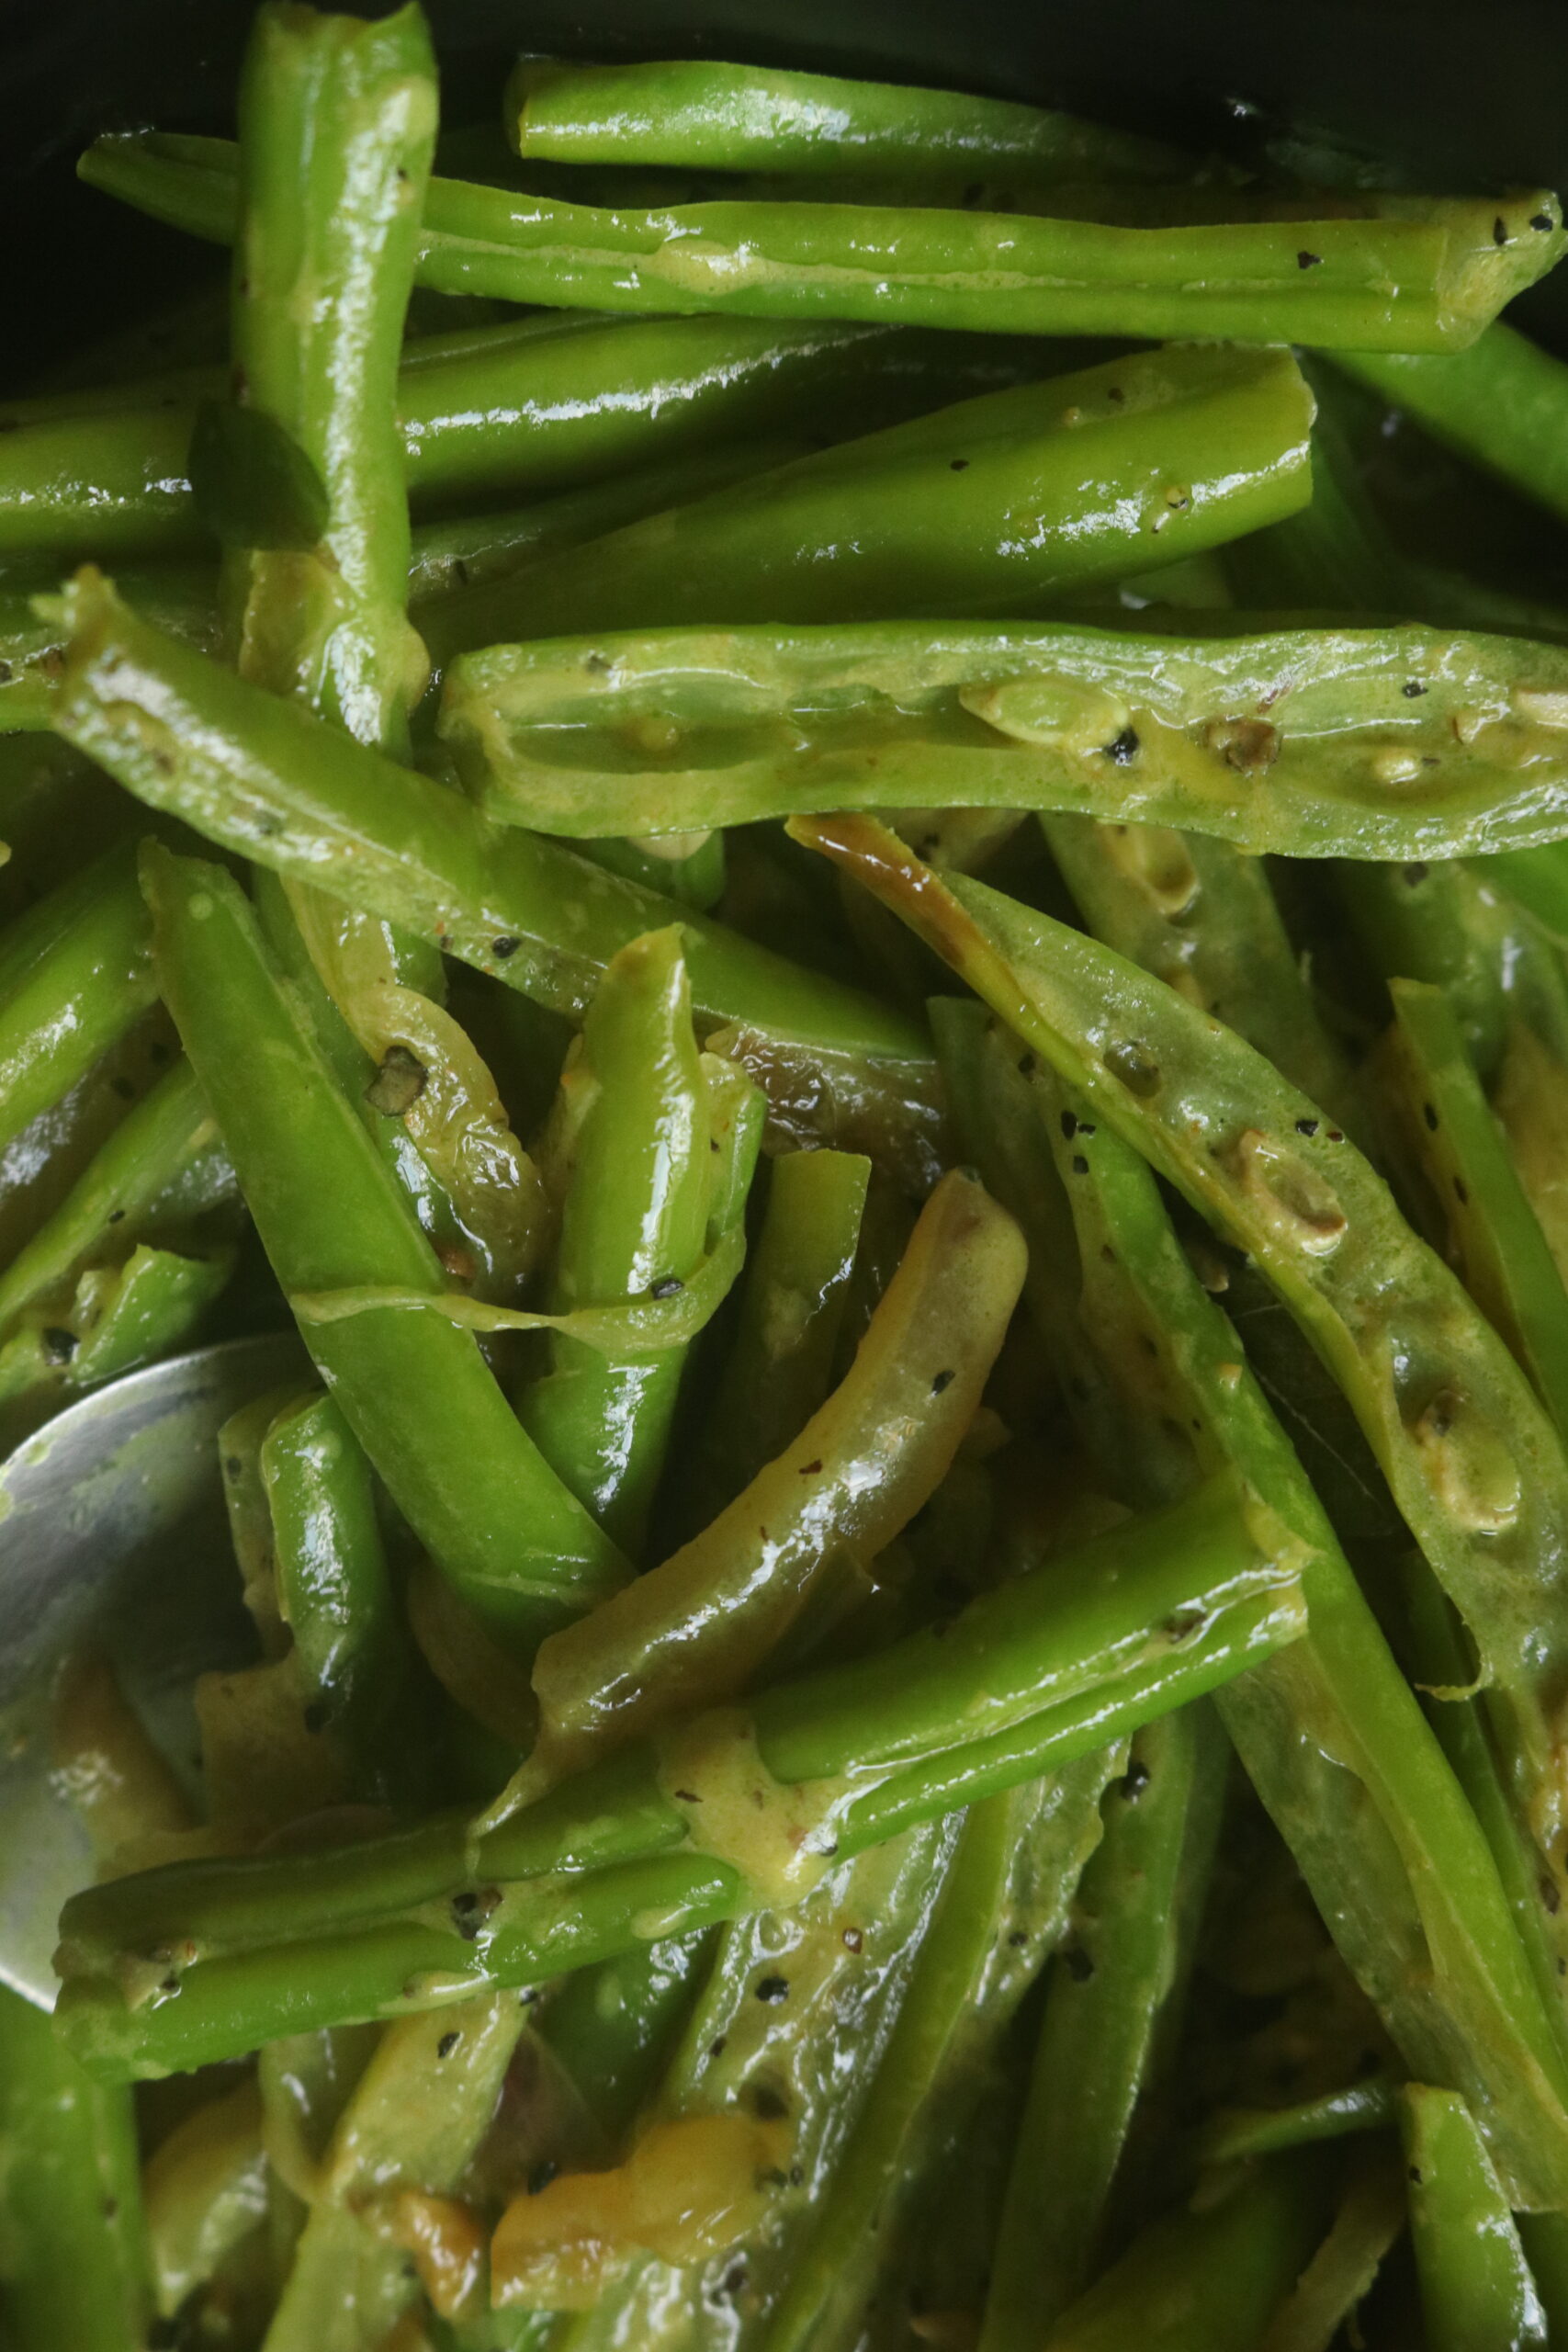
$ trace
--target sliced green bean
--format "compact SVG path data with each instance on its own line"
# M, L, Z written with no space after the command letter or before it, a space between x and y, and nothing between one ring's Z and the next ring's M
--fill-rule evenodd
M553 1995L539 2026L541 2036L583 2100L608 2145L615 2145L632 2125L691 2007L694 1994L713 1960L712 1938L701 1934L641 1946L600 1966L570 1975Z
M563 1211L551 1306L558 1311L676 1289L687 1282L705 1250L711 1190L707 1088L692 1024L690 989L679 931L672 927L636 941L611 958L562 1083L585 1101L574 1122L573 1168ZM523 1401L524 1422L556 1473L631 1559L637 1558L673 1422L686 1351L680 1347L622 1362L559 1334L552 1339L552 1368Z
M413 530L409 577L409 599L414 605L498 580L532 562L759 473L785 464L807 452L799 440L750 439L736 445L704 449L535 501L513 510L423 524Z
M1243 1035L1296 1084L1341 1118L1349 1117L1354 1092L1348 1057L1325 1024L1281 918L1263 865L1223 842L1145 824L1109 825L1069 814L1042 820L1047 844L1089 929Z
M1254 1050L1118 956L963 876L941 882L886 831L859 819L793 828L844 864L887 900L1199 1210L1247 1250L1344 1388L1409 1526L1466 1621L1485 1669L1516 1799L1555 1883L1563 1799L1554 1756L1568 1657L1551 1636L1568 1562L1568 1466L1555 1432L1504 1345L1446 1267L1410 1232L1356 1148Z
M444 1288L439 1262L352 1106L338 1091L305 1024L267 959L256 925L236 885L220 868L156 851L145 862L162 987L238 1173L242 1189L286 1294L389 1276L422 1293ZM434 1317L374 1314L311 1330L309 1342L345 1418L440 1569L479 1613L515 1640L552 1611L579 1605L625 1573L614 1548L545 1465L512 1414L473 1338Z
M1437 1209L1438 1238L1477 1304L1504 1338L1562 1434L1568 1434L1568 1292L1511 1159L1505 1133L1486 1102L1450 1003L1440 988L1397 978L1390 984L1397 1021L1392 1065L1414 1164L1425 1173Z
M321 1712L324 1729L347 1750L362 1796L406 1787L411 1746L409 1643L380 1534L369 1465L336 1403L330 1397L312 1394L275 1415L261 1443L259 1465L272 1524L279 1611L290 1629L312 1706Z
M1307 498L1311 398L1291 356L1189 345L1124 356L1087 370L983 396L801 458L446 599L424 618L436 665L471 648L606 629L866 619L1006 612L1205 548L1287 513ZM651 729L644 764L667 766L679 741L662 742ZM1049 518L1025 533L1015 526L1021 512Z
M848 415L862 428L1039 373L1038 346L872 325L692 318L616 322L569 314L426 340L408 347L398 390L405 478L416 505L432 512L499 494L535 495L593 484L604 476L761 435L841 433ZM6 554L152 555L197 550L211 543L189 487L187 465L196 407L206 382L167 406L158 387L146 387L146 405L95 414L49 413L8 430L0 482L0 548Z
M738 1322L700 1434L689 1475L695 1487L691 1516L695 1525L706 1525L760 1470L795 1440L829 1393L864 1209L872 1163L859 1155L819 1149L788 1152L770 1163L763 1218L739 1290Z
M1218 2109L1202 2130L1200 2144L1204 2162L1217 2165L1269 2154L1304 2144L1386 2129L1397 2120L1396 2091L1385 2078L1376 2077L1293 2106L1278 2109Z
M1038 1070L1026 1083L1056 1154L1076 1230L1082 1333L1100 1360L1102 1396L1085 1398L1070 1379L1066 1397L1104 1470L1143 1500L1180 1489L1218 1454L1244 1475L1304 1547L1309 1639L1220 1696L1220 1711L1246 1767L1296 1859L1348 1966L1379 2010L1409 2065L1471 2088L1508 2143L1498 2161L1540 2186L1556 2175L1568 2150L1568 2082L1556 1999L1543 1999L1510 1911L1507 1883L1363 1597L1313 1490L1251 1374L1235 1330L1202 1287L1178 1242L1152 1177L1134 1151L1047 1072Z
M1183 1988L1219 1822L1228 1750L1215 1717L1199 1707L1170 1715L1136 1735L1125 1775L1111 1781L1101 1802L1104 1835L1087 1868L1074 1906L1072 1948L1054 1964L990 2272L979 2352L1028 2352L1091 2280L1135 2104L1147 2086L1158 2034L1169 2041L1169 2005Z
M1467 351L1421 356L1367 350L1340 356L1336 364L1416 419L1438 442L1495 474L1521 492L1568 520L1568 457L1563 453L1562 421L1568 413L1568 367L1506 322L1495 320Z
M235 1255L231 1246L188 1244L179 1250L138 1243L122 1264L91 1267L81 1276L69 1301L59 1306L32 1309L0 1348L0 1402L17 1408L24 1420L34 1422L54 1403L175 1351L193 1340L206 1314L227 1284ZM13 1442L23 1433L18 1421L8 1431Z
M1003 2030L1051 1952L1067 1931L1074 1890L1100 1835L1097 1801L1106 1777L1122 1758L1113 1748L1090 1756L1055 1779L973 1806L963 1822L953 1860L873 2085L834 2172L811 2233L795 2255L787 2286L761 2338L765 2352L803 2352L806 2346L835 2347L858 2342L864 2302L894 2228L900 2197L927 2154L943 2077L966 2075L969 2098L979 2088L976 2050Z
M1427 2341L1437 2352L1524 2352L1547 2343L1545 2316L1508 2206L1488 2157L1481 2130L1464 2100L1454 2093L1413 2082L1401 2094L1411 2225Z
M1325 2237L1299 2276L1292 2292L1278 2309L1258 2352L1330 2352L1347 2324L1354 2330L1358 2307L1372 2285L1382 2263L1405 2225L1405 2200L1401 2168L1392 2154L1374 2147L1352 2164L1337 2211Z
M81 629L54 723L143 798L172 799L198 831L281 871L295 873L410 929L559 1012L584 1012L598 975L615 951L646 931L682 920L695 1009L709 1020L732 1020L811 1048L875 1062L929 1067L929 1049L918 1026L860 993L787 963L714 922L588 866L556 844L507 831L498 836L453 793L381 757L137 623L103 585L83 578L74 593Z
M122 2352L144 2340L150 2284L131 2101L128 2092L107 2086L85 2075L54 2031L49 2017L4 1986L0 1988L0 2311L17 2352Z
M564 162L677 164L718 171L872 172L905 166L1025 173L1032 178L1162 180L1185 176L1191 164L1179 149L1051 109L872 81L695 61L602 64L525 58L509 82L503 109L517 153Z
M713 1524L581 1623L542 1645L533 1676L540 1708L539 1741L502 1807L589 1758L680 1713L735 1698L752 1684L779 1644L837 1579L875 1558L931 1498L969 1427L1019 1295L1025 1251L1016 1226L968 1172L952 1171L931 1197L849 1374L790 1445L764 1466Z
M163 2317L173 2318L195 2290L211 2277L227 2254L265 2218L267 2206L266 2154L263 2143L261 2092L254 2076L248 2076L220 2097L208 2101L181 2121L158 2146L145 2170L143 2190L157 2307Z
M0 935L0 1150L5 1150L38 1116L61 1100L155 1000L150 934L137 878L135 851L122 843L65 882Z
M1161 338L1186 335L1391 351L1463 349L1513 297L1555 264L1564 245L1559 204L1547 189L1495 201L1369 196L1362 219L1340 217L1168 230L1111 229L1093 222L885 206L837 206L738 201L640 212L597 209L440 177L431 182L419 267L420 282L445 291L610 311L700 310L764 317L835 316L990 332ZM233 151L220 141L137 133L101 137L78 164L80 177L177 226L222 243L234 235Z
M973 806L1037 808L1203 831L1253 850L1311 857L1441 858L1554 839L1563 821L1562 717L1568 650L1423 628L1294 629L1269 634L1149 638L1063 623L983 627L862 624L667 632L493 648L459 658L446 681L442 728L468 779L496 814L581 836L638 827L670 832L826 808Z
M50 725L55 689L62 660L62 633L57 624L34 610L34 588L53 587L53 579L44 577L31 586L0 585L0 726L8 730L45 730ZM220 632L210 577L199 569L170 566L142 569L127 575L127 583L140 606L173 633L208 651L217 650Z
M1320 2168L1314 2157L1298 2154L1267 2160L1226 2184L1199 2195L1142 2233L1117 2263L1065 2314L1043 2339L1043 2352L1121 2352L1134 2340L1154 2352L1257 2352L1269 2321L1291 2290L1323 2233L1327 2212Z
M0 1275L0 1329L96 1258L182 1227L234 1196L234 1180L211 1116L189 1063L181 1058L126 1114L54 1211Z
M398 2192L403 2189L440 2191L455 2188L490 2123L525 2016L514 1994L487 1994L435 2017L404 2018L383 2037L342 2114L323 2165L323 2199L313 2207L265 2339L265 2352L374 2352L419 2289L402 2245L377 2220L395 2224Z
M607 1760L478 1842L469 1878L460 1819L330 1854L184 1867L117 1882L73 1897L62 1920L61 2018L74 2048L111 2075L186 2066L307 2026L400 2012L502 1981L526 1983L626 1950L649 1933L681 1934L758 1904L743 1868L702 1850L704 1836L724 1844L722 1821L662 1791L657 1757L644 1747ZM687 1727L676 1754L681 1790L714 1770L768 1790L855 1772L843 1791L783 1790L787 1889L818 1867L824 1842L846 1857L910 1825L1056 1769L1212 1688L1303 1631L1299 1592L1258 1546L1231 1480L1219 1478L1168 1512L1115 1530L971 1603L946 1628L761 1694L752 1705L757 1737L729 1712ZM194 1955L172 1994L139 1956L152 1946ZM759 1860L756 1810L744 1802L749 1870Z

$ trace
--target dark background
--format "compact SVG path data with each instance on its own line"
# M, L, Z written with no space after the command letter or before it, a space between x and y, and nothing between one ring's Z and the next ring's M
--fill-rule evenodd
M1560 0L1488 6L1484 0L425 0L443 51L447 120L480 119L496 105L500 70L516 46L576 53L698 53L860 71L1041 100L1250 157L1287 129L1393 158L1414 186L1478 193L1521 184L1568 185L1568 10ZM144 125L225 131L252 0L0 0L0 373L17 384L92 328L103 329L218 266L216 256L78 187L71 171L76 153L98 130ZM1568 268L1515 308L1517 322L1568 352Z

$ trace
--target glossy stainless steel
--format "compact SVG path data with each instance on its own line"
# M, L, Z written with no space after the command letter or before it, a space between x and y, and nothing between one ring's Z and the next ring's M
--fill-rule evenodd
M51 1685L68 1651L89 1641L111 1657L125 1694L184 1783L194 1786L196 1748L191 1685L197 1672L243 1661L254 1649L228 1540L216 1442L219 1427L242 1403L308 1367L293 1336L276 1335L207 1349L125 1377L76 1403L25 1442L0 1468L0 1980L44 2007L52 2005L55 1923L63 1898L92 1875L85 1834L54 1783L49 1724Z

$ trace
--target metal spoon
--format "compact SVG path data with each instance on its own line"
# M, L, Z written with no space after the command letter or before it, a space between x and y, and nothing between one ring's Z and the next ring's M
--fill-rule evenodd
M52 2007L56 1986L51 1962L61 1903L94 1874L85 1834L52 1780L49 1715L51 1688L62 1659L86 1640L110 1656L125 1695L187 1789L197 1787L192 1680L201 1671L243 1663L255 1653L230 1552L216 1439L224 1419L251 1397L310 1369L295 1338L272 1334L200 1351L118 1380L59 1414L0 1464L0 1980L41 2007Z

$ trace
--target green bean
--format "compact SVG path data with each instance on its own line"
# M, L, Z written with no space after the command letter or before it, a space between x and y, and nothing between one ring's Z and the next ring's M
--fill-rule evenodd
M1562 424L1568 408L1568 367L1505 322L1494 321L1468 350L1438 356L1365 351L1344 355L1336 364L1414 418L1440 444L1484 468L1561 517L1568 518L1568 458L1563 455Z
M33 731L48 729L62 653L62 634L57 625L34 611L32 587L0 585L0 728ZM175 635L209 651L217 649L219 631L210 579L197 569L169 565L128 574L127 583L141 607ZM52 581L39 581L36 586L52 586Z
M699 1934L639 1947L601 1965L569 1976L553 1995L539 2024L540 2036L570 2080L607 2144L615 2145L630 2127L651 2088L673 2033L678 2032L691 2007L693 1995L713 1959L712 1938Z
M726 1929L678 2050L650 2104L655 2119L738 2111L775 2119L790 2134L790 2171L772 2184L759 2222L742 2244L679 2274L694 2305L730 2304L761 2315L786 2290L801 2245L809 2238L820 2200L830 2195L848 2138L871 2095L931 1918L951 1871L957 1824L942 1819L919 1827L837 1869L800 1904L784 1912L763 1911ZM671 2275L664 2266L645 2256L610 2282L594 2307L563 2321L556 2352L608 2352L615 2345L645 2340L665 2310ZM784 1999L759 2001L756 1988L772 1975L784 1984Z
M680 933L672 927L636 941L611 958L562 1083L585 1102L575 1120L573 1170L565 1200L551 1306L558 1311L681 1287L705 1250L711 1186L706 1085L692 1025L690 990ZM631 1559L637 1558L669 1441L684 1363L683 1347L621 1362L559 1334L552 1339L552 1368L523 1401L524 1423L558 1476Z
M0 1329L84 1268L93 1259L184 1226L233 1197L233 1175L217 1136L217 1129L189 1064L181 1058L126 1114L54 1211L0 1275Z
M1427 2335L1435 2352L1517 2352L1547 2344L1545 2316L1506 2203L1475 2120L1461 2097L1414 2082L1401 2093L1411 2224Z
M609 873L616 874L649 890L663 894L679 903L705 910L717 905L727 888L727 857L724 833L716 831L685 836L634 838L607 837L573 844L578 854Z
M1553 2347L1568 2340L1563 2332L1568 2325L1568 2222L1560 2214L1526 2214L1513 2217L1547 2322L1547 2343Z
M591 869L555 844L509 831L498 836L454 794L358 745L136 622L102 585L83 579L73 594L79 624L55 726L143 797L174 802L197 830L278 870L296 873L422 935L558 1011L582 1013L602 967L629 940L676 918L671 902ZM922 1068L930 1057L919 1029L860 993L798 968L704 918L682 912L694 1007L709 1020L737 1020L817 1050Z
M1201 833L1182 834L1150 825L1108 825L1071 815L1043 819L1046 843L1089 929L1247 1038L1294 1083L1351 1125L1354 1087L1347 1056L1324 1022L1260 862Z
M244 1195L286 1294L389 1275L418 1291L440 1293L443 1279L434 1252L351 1105L338 1091L304 1023L272 967L242 893L222 869L155 851L145 861L161 985L230 1152ZM346 1419L442 1573L482 1616L514 1641L550 1612L577 1605L624 1573L614 1548L551 1474L513 1417L473 1339L433 1317L370 1315L310 1331L310 1344Z
M702 449L535 501L517 509L422 524L413 531L409 577L409 599L414 605L498 580L536 560L747 478L787 463L807 452L799 440L750 439L737 445Z
M404 616L411 543L396 407L400 339L436 126L434 64L423 16L414 5L373 22L273 6L261 9L252 28L240 90L240 231L234 287L233 352L238 402L280 424L314 469L326 496L326 529L313 549L248 548L230 555L226 587L244 673L277 690L296 693L359 740L406 752L408 707L422 684L420 650Z
M541 1713L538 1743L491 1819L566 1770L682 1713L738 1697L810 1607L874 1559L929 1499L968 1430L1020 1293L1025 1251L1016 1226L967 1172L953 1171L931 1195L849 1374L795 1438L702 1533L581 1623L542 1645L533 1674Z
M1043 2352L1120 2352L1134 2339L1155 2352L1256 2352L1270 2319L1291 2290L1323 2232L1325 2202L1319 2168L1313 2158L1299 2154L1266 2160L1224 2187L1199 2196L1145 2230L1111 2268L1063 2316L1043 2340Z
M1382 2130L1397 2120L1394 2089L1385 2078L1374 2077L1318 2098L1281 2109L1217 2109L1203 2128L1199 2143L1203 2162L1217 2166L1314 2143Z
M54 2032L48 2015L0 1986L0 2308L17 2352L120 2352L142 2341L148 2301L148 2266L130 2097L86 2076Z
M1554 1053L1568 1053L1568 985L1551 942L1499 885L1495 859L1384 865L1369 861L1348 862L1336 870L1335 887L1363 950L1386 980L1403 978L1442 989L1483 1084L1490 1091L1497 1082L1511 1022L1523 1021Z
M1486 1102L1449 1000L1438 987L1396 978L1390 984L1396 1019L1388 1069L1393 1078L1411 1165L1425 1176L1436 1209L1434 1242L1441 1244L1477 1304L1504 1338L1562 1435L1568 1435L1568 1293L1510 1157L1506 1136Z
M879 827L846 819L793 829L842 862L889 902L1199 1210L1246 1248L1343 1386L1408 1524L1467 1623L1486 1672L1516 1800L1555 1883L1562 1808L1555 1726L1568 1661L1551 1637L1568 1547L1568 1468L1556 1435L1504 1345L1441 1262L1412 1235L1357 1149L1252 1049L1120 958L964 876L942 883Z
M837 316L987 332L1160 337L1190 335L1397 352L1463 349L1512 298L1554 265L1564 244L1558 199L1545 189L1495 201L1370 196L1367 218L1233 223L1178 230L1108 228L1094 222L905 207L742 201L646 211L597 209L458 180L432 181L418 267L421 283L448 292L611 311L701 310L764 317ZM136 133L103 137L80 159L79 176L175 225L222 243L234 235L233 152L221 141Z
M1346 2324L1355 2329L1357 2308L1372 2285L1380 2267L1405 2223L1405 2201L1400 2168L1390 2154L1375 2147L1352 2164L1337 2211L1328 2232L1272 2319L1258 2352L1329 2352Z
M359 1794L372 1795L408 1782L410 1660L406 1633L382 1544L369 1466L335 1401L313 1393L275 1415L260 1446L259 1467L273 1528L279 1610L290 1630L312 1709L320 1710L326 1732L349 1753Z
M1568 1164L1563 1147L1562 1057L1551 1050L1524 1023L1515 1023L1509 1032L1493 1104L1507 1136L1515 1166L1561 1274L1568 1281L1568 1200L1565 1195L1564 1173Z
M1222 1476L1168 1512L1126 1524L969 1604L947 1627L759 1695L748 1720L725 1712L685 1727L672 1754L681 1790L709 1784L716 1801L705 1815L660 1785L659 1758L645 1747L609 1758L475 1844L467 1868L461 1820L322 1855L173 1868L84 1892L62 1917L61 2020L74 2048L111 2075L185 2067L300 2028L435 2003L501 1980L525 1984L797 1892L829 1843L846 1858L914 1823L1055 1770L1234 1676L1303 1627L1299 1594L1250 1530L1234 1482ZM761 1861L773 1884L761 1894L740 1867L704 1849L703 1838L725 1845L725 1782L740 1787L749 1870L760 1867L759 1815L747 1792L759 1788L784 1845ZM848 1790L817 1791L773 1784L832 1781L851 1767Z
M158 2146L145 2170L143 2191L157 2308L163 2316L172 2319L194 2290L209 2278L243 2235L264 2219L267 2203L266 2157L263 2143L261 2092L254 2076L247 2076L231 2089L193 2110Z
M1456 1613L1419 1554L1411 1552L1399 1564L1396 1589L1404 1606L1403 1636L1410 1671L1427 1696L1427 1713L1489 1847L1546 2015L1568 2057L1568 2011L1562 2001L1563 1962L1568 1961L1568 1922L1546 1902L1532 1844L1509 1801L1507 1778L1474 1688L1472 1660Z
M1495 2129L1508 2108L1506 2166L1540 2193L1568 2151L1568 2088L1556 1998L1543 1998L1509 1908L1507 1884L1365 1601L1318 1501L1247 1366L1235 1331L1203 1289L1178 1243L1152 1178L1133 1149L1043 1070L1025 1081L1010 1069L1012 1089L1026 1085L1054 1145L1075 1226L1082 1332L1100 1359L1103 1396L1085 1400L1072 1380L1066 1393L1105 1470L1144 1502L1179 1490L1217 1456L1234 1464L1304 1547L1309 1638L1221 1694L1219 1709L1250 1776L1285 1838L1342 1952L1411 2066L1472 2088ZM1019 1115L992 1078L993 1128ZM964 1047L944 1038L950 1067Z
M419 2287L400 2244L374 2227L380 2218L396 2228L399 2190L439 2191L455 2188L491 2120L525 2017L516 1995L483 1995L438 2017L404 2018L383 2037L342 2114L323 2165L323 2199L313 2207L265 2339L265 2352L373 2352Z
M1302 629L1252 636L1144 637L1061 622L964 627L912 623L671 631L493 648L459 658L446 684L442 727L467 779L496 814L584 836L637 824L659 833L835 808L1021 807L1191 829L1258 851L1310 857L1440 858L1551 840L1562 822L1561 720L1568 653L1557 647L1412 627ZM1511 863L1487 859L1511 889Z
M91 1268L82 1275L68 1303L53 1308L33 1309L0 1346L0 1404L13 1407L7 1439L14 1443L71 1392L84 1390L175 1352L193 1340L206 1314L227 1284L235 1261L231 1246L190 1244L179 1250L138 1243L121 1265Z
M655 461L690 458L719 441L842 430L846 413L863 428L1039 372L1037 347L870 325L692 318L618 322L570 315L432 339L408 347L397 393L405 478L416 505L434 511L485 497L560 492ZM164 554L199 549L210 543L188 485L187 464L195 412L189 395L170 406L155 385L145 406L94 414L48 413L8 431L0 483L0 549L6 554Z
M1307 457L1311 399L1291 356L1180 345L980 397L803 458L446 599L424 619L436 665L473 647L593 630L707 624L890 620L901 615L1004 612L1209 547L1288 512L1309 495ZM644 766L670 759L653 729ZM1015 526L1021 512L1050 518L1025 533Z
M525 58L509 81L503 111L516 153L561 162L676 164L720 171L874 172L890 167L957 168L971 179L983 171L1022 172L1033 180L1184 178L1191 164L1180 150L1053 110L931 89L698 61L600 64Z
M34 1120L66 1095L155 999L146 911L138 888L135 854L130 844L120 844L67 880L0 935L0 1151L8 1147Z
M767 2352L796 2352L857 2343L868 2287L895 2223L899 2197L928 2149L943 2076L963 2075L971 2098L978 2086L976 2050L1003 2031L1048 1955L1067 1932L1075 1886L1100 1836L1097 1800L1106 1777L1122 1758L1111 1748L1090 1756L1057 1779L990 1799L967 1812L934 1916L915 1956L909 1984L867 2098L837 2165L815 2226L792 2264L790 2279L761 2340Z
M1111 1781L1101 1802L1104 1835L1086 1871L1074 1905L1073 1944L1053 1967L990 2272L979 2352L1028 2352L1092 2278L1135 2104L1148 2085L1157 2035L1168 2041L1173 2004L1179 2002L1219 1824L1228 1749L1216 1720L1200 1707L1166 1717L1136 1736L1125 1776Z
M688 1472L694 1488L690 1515L694 1526L706 1525L767 1463L789 1446L828 1396L862 1224L872 1165L863 1156L820 1149L788 1152L770 1163L764 1216L739 1288L738 1321Z

